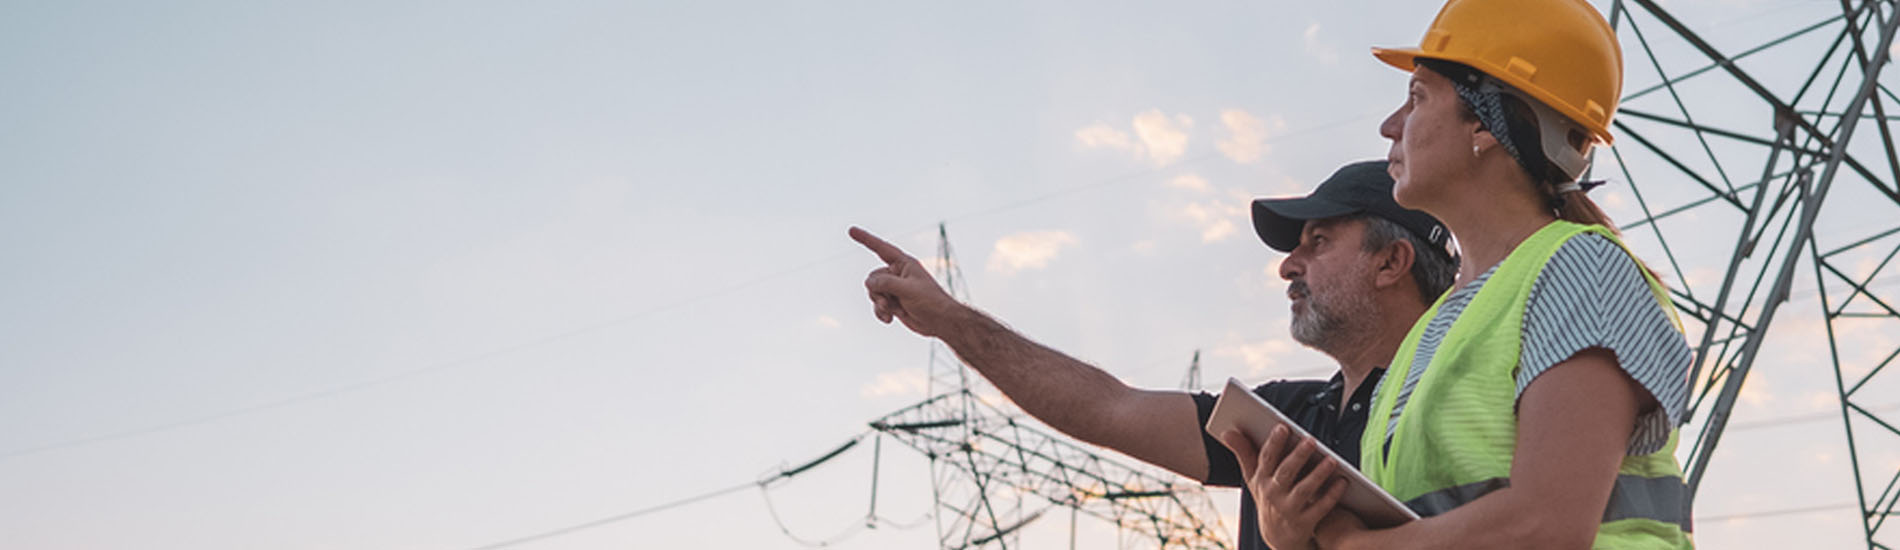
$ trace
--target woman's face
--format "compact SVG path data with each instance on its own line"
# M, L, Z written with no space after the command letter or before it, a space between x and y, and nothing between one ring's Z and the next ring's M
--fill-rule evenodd
M1409 83L1406 101L1380 125L1380 134L1392 141L1388 155L1389 169L1397 184L1394 190L1395 200L1403 206L1438 214L1433 207L1445 203L1444 198L1456 180L1476 168L1477 156L1473 152L1481 127L1474 117L1469 117L1451 82L1446 77L1420 66L1413 73Z

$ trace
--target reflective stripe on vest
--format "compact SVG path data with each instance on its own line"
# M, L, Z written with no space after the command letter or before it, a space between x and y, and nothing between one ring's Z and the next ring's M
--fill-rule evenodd
M1685 532L1692 532L1692 522L1688 512L1686 488L1679 476L1647 477L1619 473L1602 518L1603 523L1628 519L1647 519L1675 525ZM1499 477L1447 488L1421 495L1405 502L1408 507L1426 518L1442 514L1494 491L1509 487L1509 478Z

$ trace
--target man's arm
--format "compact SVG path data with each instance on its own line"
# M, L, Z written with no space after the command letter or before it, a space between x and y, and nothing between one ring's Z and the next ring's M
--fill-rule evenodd
M1115 450L1197 480L1206 480L1209 468L1195 401L1185 392L1142 390L1130 387L1101 370L1032 341L986 315L955 300L942 290L917 259L862 229L851 228L850 236L877 254L887 265L872 272L865 281L877 317L886 324L896 319L918 334L942 339L961 358L1030 415L1073 437Z
M939 336L961 359L982 374L1026 412L1049 425L1076 438L1113 449L1197 480L1207 479L1208 461L1202 440L1196 405L1187 392L1132 389L1106 372L1027 339L984 314L964 306Z

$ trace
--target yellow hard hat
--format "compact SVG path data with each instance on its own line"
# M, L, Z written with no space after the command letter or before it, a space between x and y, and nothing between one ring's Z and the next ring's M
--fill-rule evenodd
M1610 124L1618 105L1623 75L1621 50L1613 29L1597 10L1583 0L1449 0L1440 11L1416 48L1373 48L1375 57L1405 71L1413 71L1415 58L1437 59L1465 64L1532 96L1575 122L1603 143L1611 143Z

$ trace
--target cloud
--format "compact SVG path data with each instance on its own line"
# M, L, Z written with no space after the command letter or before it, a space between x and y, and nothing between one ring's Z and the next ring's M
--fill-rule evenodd
M1621 211L1629 207L1629 202L1625 197L1623 193L1616 191L1609 191L1601 194L1601 204L1606 210ZM1595 196L1592 200L1596 200Z
M1890 320L1878 319L1839 319L1836 324L1840 341L1849 348L1858 348L1856 352L1848 352L1844 359L1859 367L1862 372L1870 371L1872 367L1886 361L1886 357L1900 346L1895 340ZM1839 321L1864 321L1858 323ZM1856 373L1855 377L1864 376Z
M1692 267L1684 273L1684 284L1691 288L1703 288L1709 285L1719 283L1724 274L1712 267L1706 266ZM1668 266L1664 264L1657 264L1644 262L1654 268L1660 265L1665 270ZM1665 272L1665 276L1670 274Z
M1186 220L1198 228L1203 243L1209 243L1223 240L1237 233L1239 228L1248 225L1249 214L1248 207L1251 197L1242 190L1226 190L1226 198L1190 202L1173 210L1175 215Z
M1813 411L1824 411L1833 409L1839 406L1839 394L1835 392L1815 390L1802 393L1807 409Z
M891 396L909 396L922 397L928 390L928 375L922 368L908 368L903 370L880 373L873 381L861 386L860 395L867 398L875 398Z
M1744 380L1738 396L1743 402L1751 407L1759 407L1774 401L1778 395L1770 388L1773 384L1761 373L1755 373Z
M1333 65L1337 63L1338 59L1337 52L1331 47L1322 42L1319 37L1321 26L1316 22L1309 25L1303 33L1303 48L1306 53L1322 64Z
M1010 274L1026 269L1040 269L1046 267L1058 254L1063 247L1077 243L1075 236L1065 231L1050 230L1026 232L1010 235L997 240L987 265L989 271L1005 274Z
M1078 143L1083 149L1106 149L1128 153L1135 158L1148 161L1157 167L1169 165L1180 159L1185 154L1189 139L1187 132L1193 126L1193 120L1185 114L1168 115L1156 108L1134 116L1131 126L1133 133L1099 122L1079 129L1074 133Z
M1877 269L1882 266L1885 262L1876 262L1874 257L1863 257L1856 262L1852 271L1854 280L1867 280L1871 279Z
M1168 181L1168 185L1172 187L1205 193L1212 191L1212 187L1205 178L1193 173L1187 173L1176 176Z
M1317 187L1317 182L1308 182L1293 178L1289 176L1283 176L1273 188L1277 193L1285 195L1304 195L1311 192L1312 188Z
M822 315L817 318L817 323L821 326L827 328L839 328L841 325L840 321L835 318L828 315Z
M1132 140L1130 134L1114 128L1105 123L1099 123L1076 130L1075 135L1079 143L1085 148L1106 148L1121 151L1139 152L1137 146Z
M1193 118L1188 118L1188 114L1178 114L1169 117L1161 111L1161 107L1134 115L1134 134L1142 140L1142 147L1148 148L1148 159L1156 166L1168 166L1181 159L1183 154L1188 154L1188 129L1193 127Z
M1158 167L1173 163L1185 154L1188 141L1186 130L1192 127L1193 121L1188 116L1178 114L1170 117L1158 109L1153 109L1138 115L1134 118L1133 125L1136 135L1142 143L1150 160Z
M1209 243L1223 240L1236 232L1238 227L1231 218L1231 210L1220 202L1207 202L1203 203L1189 203L1180 209L1180 214L1193 222L1200 228L1202 243Z
M1270 150L1266 142L1269 135L1269 126L1274 130L1284 130L1285 122L1282 117L1274 116L1271 123L1241 109L1226 109L1221 114L1221 120L1230 136L1217 142L1217 147L1224 156L1237 163L1246 164L1259 161Z

